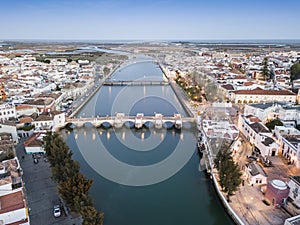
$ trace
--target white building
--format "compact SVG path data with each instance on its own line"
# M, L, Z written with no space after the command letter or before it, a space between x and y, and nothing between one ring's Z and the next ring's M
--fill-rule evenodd
M285 220L285 221L284 225L298 225L300 222L300 215L296 215L298 216L291 217Z
M267 184L267 175L261 166L255 162L250 162L252 163L246 164L245 169L246 178L249 184L253 186L254 185L263 185Z
M65 125L65 113L56 111L52 111L49 113L45 114L41 114L32 122L32 126L33 124L37 130L48 130L57 131L57 130Z
M285 157L292 164L296 165L297 168L300 168L300 131L293 127L275 126L274 133L274 135L277 139L280 145L281 150L283 157Z
M29 221L28 210L24 196L23 190L19 190L19 191L8 194L0 197L1 208L0 209L0 224L11 224L26 225L30 225Z
M268 102L276 102L274 101L287 102L296 103L297 99L297 95L294 93L290 91L286 90L263 90L259 88L258 89L250 90L242 90L232 91L230 96L230 100L235 103L240 103L247 104L251 103Z
M15 125L4 124L0 124L0 133L7 132L5 133L10 133L12 136L14 144L17 144L19 139L18 137L17 130Z
M36 107L29 105L19 105L17 106L16 107L16 116L19 117L24 115L29 116L33 114L34 113L38 113L38 111L37 107Z
M16 156L15 158L7 160L0 162L0 196L2 196L18 191L23 188L22 187L22 180L20 170L20 164L17 158Z
M300 168L300 133L292 135L290 134L279 134L282 136L277 138L282 141L281 143L282 155L287 159L288 159L290 163L296 165L297 168Z
M279 118L284 122L286 122L290 121L297 124L300 124L300 107L298 106L291 106L287 105L279 109L278 114Z
M37 133L33 133L24 143L25 150L27 154L40 153L45 153L45 152L42 141L44 136L47 134L40 132Z
M240 114L238 124L239 131L243 133L250 143L259 149L261 155L264 156L274 156L278 154L279 148L280 146L275 141L272 137L272 133L269 131L267 127L262 124L260 119L252 115L245 116Z
M244 115L254 115L260 119L263 123L267 122L269 120L274 119L279 117L279 109L281 106L281 104L280 103L268 102L262 102L264 103L259 103L249 104L245 105L244 111Z
M20 170L20 166L19 162L17 158L12 158L14 159L7 160L0 162L0 206L1 204L0 211L0 224L4 224L29 225L29 220L28 211L23 190L22 174Z
M280 119L283 123L283 124L295 126L295 124L300 124L300 107L298 106L292 105L291 103L277 102L265 102L261 103L256 103L248 105L245 105L244 114L246 115L250 115L248 114L254 115L257 117L264 123L270 120L275 119Z
M289 182L288 181L288 186L290 189L289 196L293 201L294 204L300 208L300 176L291 176Z
M207 137L212 138L225 138L229 139L234 140L238 137L239 133L239 131L235 125L226 120L222 121L204 120L202 122L202 127Z
M16 118L16 110L14 105L12 104L6 103L4 103L0 105L0 121L2 121L2 122L9 119L10 118Z

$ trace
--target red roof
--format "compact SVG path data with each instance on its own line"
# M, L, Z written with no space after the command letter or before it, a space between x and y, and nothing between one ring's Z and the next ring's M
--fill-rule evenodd
M265 90L259 89L255 89L253 90L240 90L234 91L232 92L236 94L253 95L290 95L295 96L296 94L290 91L286 90Z
M245 86L250 86L256 83L250 81L249 82L245 82L244 85Z
M18 105L17 107L16 105L16 110L28 109L32 109L34 107L30 105Z
M25 206L25 201L23 195L22 190L19 191L11 194L5 195L0 197L0 201L1 205L0 214L6 213L12 211L13 211L24 208Z
M26 219L14 222L15 223L6 224L9 225L18 225L23 224L29 221L27 217Z
M25 142L24 140L24 146L27 147L38 147L42 146L42 141L38 139L41 134L42 133L36 133L32 134Z
M33 119L30 117L22 117L24 118L20 118L20 123L29 123L33 122Z

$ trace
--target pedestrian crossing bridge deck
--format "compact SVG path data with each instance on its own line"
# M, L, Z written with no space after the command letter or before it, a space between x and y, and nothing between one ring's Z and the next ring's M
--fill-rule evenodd
M87 124L91 124L95 127L102 127L100 126L108 127L112 127L121 128L125 123L125 125L129 123L133 127L140 128L144 126L149 127L162 128L162 127L166 128L170 128L173 126L181 130L183 123L193 123L197 120L193 117L183 117L179 114L175 114L172 116L165 117L160 114L156 114L155 116L145 116L141 113L138 113L137 116L126 116L121 113L117 113L116 116L91 117L89 118L67 118L64 127L71 125L75 127L82 127Z

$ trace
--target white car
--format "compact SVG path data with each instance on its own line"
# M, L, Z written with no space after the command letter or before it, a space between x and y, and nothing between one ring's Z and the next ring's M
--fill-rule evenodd
M54 212L53 210L54 216L55 217L60 217L61 215L61 210L59 205L55 205L54 208Z

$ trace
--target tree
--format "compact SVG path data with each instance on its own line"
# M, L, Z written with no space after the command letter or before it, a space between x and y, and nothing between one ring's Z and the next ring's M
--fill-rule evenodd
M268 121L266 124L266 126L270 131L274 129L276 125L277 126L283 126L283 124L280 119L275 119Z
M109 74L110 70L111 69L105 66L103 69L103 73L106 75Z
M97 211L94 207L90 206L86 206L82 209L81 213L83 220L83 225L101 225L103 224L104 214L101 212L97 212Z
M84 177L81 173L77 173L77 174L71 177L65 181L58 184L58 190L60 194L66 203L67 205L72 211L79 212L75 202L86 202L87 199L86 196L94 180L90 180Z
M265 57L262 63L262 67L263 65L261 73L264 81L268 80L270 76L269 70L268 67L268 59L269 58Z
M61 196L66 204L73 212L80 213L83 219L83 224L90 225L102 225L104 216L103 212L97 212L93 205L92 199L88 193L93 181L84 177L79 171L80 167L79 162L72 160L72 153L69 148L61 137L56 133L48 132L43 139L44 148L48 157L50 164L52 168L52 177L58 184L58 190Z
M79 173L80 166L78 162L68 159L59 164L57 164L53 167L51 168L52 170L52 177L56 182L60 183L65 181L69 178L74 176L78 173Z
M299 79L300 77L300 62L298 62L296 63L291 66L290 73L290 80L292 84L292 87L294 87L294 80Z
M220 149L215 159L214 160L214 167L218 170L219 178L219 183L223 191L223 192L227 194L227 199L230 200L230 198L237 189L239 185L240 185L242 180L241 178L242 174L237 164L234 162L229 149Z

